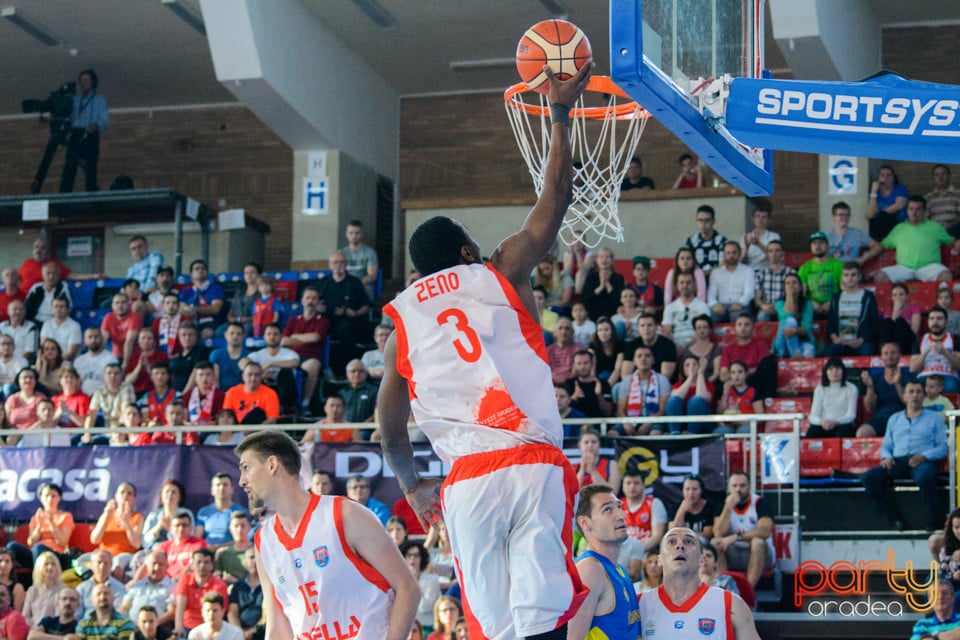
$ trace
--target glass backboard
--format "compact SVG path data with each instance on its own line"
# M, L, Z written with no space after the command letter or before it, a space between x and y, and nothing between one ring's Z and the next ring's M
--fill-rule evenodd
M612 78L627 93L676 135L720 176L749 195L767 195L772 192L772 160L768 152L741 144L727 132L724 124L726 92L731 78L759 78L763 72L763 36L764 0L610 0L610 37Z

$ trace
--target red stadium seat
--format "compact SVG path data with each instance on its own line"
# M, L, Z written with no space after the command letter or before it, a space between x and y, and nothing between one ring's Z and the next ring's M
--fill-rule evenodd
M67 546L73 548L80 548L85 554L94 550L99 546L90 542L90 535L95 525L88 523L76 523Z
M809 252L785 252L784 259L786 266L797 269L803 264L813 258Z
M883 438L876 437L874 438L842 438L841 453L841 470L848 473L861 474L871 468L880 464L881 457L880 452Z
M759 338L765 342L771 349L778 330L778 322L755 322L754 336Z
M673 268L674 262L673 257L665 258L651 258L651 264L649 280L663 288L668 272Z
M738 439L728 439L724 441L727 463L728 473L746 470L746 464L744 452L744 440Z
M896 264L896 251L888 249L863 265L863 275L865 280L872 280L875 274L882 268L888 266L892 266Z
M920 307L921 311L925 313L934 306L936 305L936 297L938 286L938 282L906 282L909 299L917 303Z
M801 421L800 429L801 435L805 433L809 427L809 413L812 403L812 397L775 398L764 399L764 412L769 413L803 413L804 417ZM793 432L793 420L772 420L767 422L762 426L763 433Z
M842 443L839 438L826 438L820 439L813 438L800 440L800 476L806 478L819 478L831 476L834 470L841 470L842 464L841 457Z
M734 326L732 323L714 324L713 333L714 337L721 348L725 348L737 342L734 330Z
M741 597L751 610L755 608L756 604L756 595L753 587L748 580L745 574L741 572L729 571L723 571L722 573L733 578Z
M960 253L950 245L941 247L941 263L947 267L953 276L956 276L960 270ZM955 296L954 304L956 305L957 301Z
M791 396L812 393L815 387L820 384L822 368L826 361L825 357L811 359L779 359L777 365L777 395L782 396Z
M888 316L892 310L891 291L892 283L873 283L862 287L873 291L877 299L878 311L881 316Z

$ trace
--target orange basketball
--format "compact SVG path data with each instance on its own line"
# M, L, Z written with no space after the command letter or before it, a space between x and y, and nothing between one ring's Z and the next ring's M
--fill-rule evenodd
M592 60L592 52L589 41L581 29L569 22L557 19L551 19L540 22L529 28L518 43L516 59L517 66L521 79L534 90L544 94L548 92L549 87L546 76L541 69L547 63L559 79L567 79L575 75L582 66Z

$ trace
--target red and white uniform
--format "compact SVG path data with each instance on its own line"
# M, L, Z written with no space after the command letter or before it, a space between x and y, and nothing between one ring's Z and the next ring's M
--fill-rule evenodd
M293 539L287 534L275 515L270 517L255 535L255 545L273 586L273 595L291 624L296 640L321 640L337 638L350 638L356 640L383 640L387 635L394 594L385 578L352 550L346 542L342 519L342 496L313 496Z
M645 593L640 597L639 608L644 638L668 638L678 640L711 638L710 640L734 640L735 636L731 615L733 594L726 590L701 584L700 588L684 603L673 603L663 586Z
M628 504L627 498L621 498L621 506L626 516L626 522L628 536L644 542L652 533L654 497L647 495L636 509L631 510Z
M542 634L564 624L576 611L586 594L571 558L573 502L578 487L575 474L560 449L563 434L541 327L526 309L511 284L491 265L458 265L419 279L384 309L396 326L397 371L407 379L413 416L441 459L453 465L442 489L443 511L456 561L471 638L499 640Z
M757 495L753 495L747 505L742 508L735 506L731 509L729 533L746 533L754 530L758 527L759 515L757 509L757 503L760 501L761 497ZM768 558L776 558L775 548L773 542L773 534L766 539L768 550ZM734 544L746 547L750 545L749 541L741 541Z

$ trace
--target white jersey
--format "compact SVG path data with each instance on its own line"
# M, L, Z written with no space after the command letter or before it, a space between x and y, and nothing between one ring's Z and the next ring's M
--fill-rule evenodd
M273 586L274 596L288 619L297 640L313 640L317 638L350 638L356 640L383 640L387 635L394 594L386 579L346 544L342 518L342 497L313 495L294 538L290 537L273 514L255 534L255 543L264 567Z
M639 606L643 639L662 639L677 640L710 638L710 640L735 640L732 619L732 592L702 584L699 589L684 603L673 603L663 586L645 593L640 597Z
M730 526L729 533L744 533L752 531L756 529L758 525L759 517L757 510L757 504L761 498L759 495L753 495L747 505L742 510L735 506L731 509L730 518ZM766 542L770 558L776 558L776 553L773 541L773 534L766 538ZM733 544L746 547L750 545L750 541L741 541Z
M465 455L510 448L529 443L542 443L560 446L563 432L552 386L552 378L541 329L506 278L490 265L471 264L452 267L419 279L383 309L396 325L397 371L407 379L414 418L443 461L450 463Z

